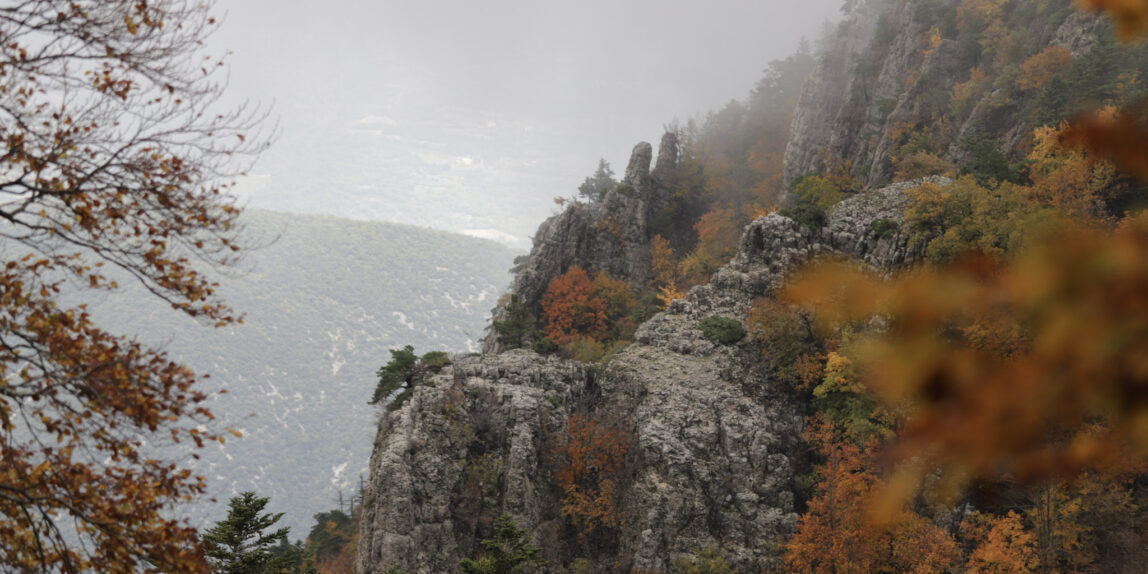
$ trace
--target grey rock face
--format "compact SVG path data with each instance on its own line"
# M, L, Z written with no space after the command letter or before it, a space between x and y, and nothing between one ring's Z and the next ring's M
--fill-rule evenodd
M1051 45L1067 48L1071 53L1073 57L1078 57L1090 51L1097 43L1099 35L1109 23L1097 13L1087 12L1074 12L1056 31Z
M472 556L480 535L480 519L506 510L535 533L548 528L546 521L556 506L550 472L541 467L547 437L562 428L572 409L587 390L588 370L579 364L545 358L523 349L496 355L453 357L454 364L421 382L403 408L382 415L371 462L371 479L364 497L364 512L361 524L357 571L364 574L383 573L393 566L413 574L426 574L457 571L460 558Z
M538 309L550 282L574 266L579 266L592 275L603 270L612 277L627 280L636 288L644 286L649 279L651 260L648 232L648 223L651 216L666 207L667 195L664 186L671 181L677 169L678 145L676 136L667 133L662 139L659 161L652 174L650 168L653 153L650 144L643 142L635 146L622 182L617 188L610 190L600 202L572 204L562 213L543 222L535 233L532 251L514 280L512 291L529 309ZM495 336L488 336L484 342L483 352L492 353L500 351ZM496 308L493 313L495 319L503 319L504 309Z
M929 119L933 111L922 106L920 95L928 90L949 91L962 74L956 41L946 40L933 47L926 32L931 24L917 19L917 3L901 1L888 8L867 2L839 26L837 34L826 48L805 87L795 113L785 157L784 176L788 187L799 176L836 167L826 164L826 157L850 165L852 175L868 189L894 178L890 155L897 130Z
M634 148L623 178L623 183L628 184L636 188L642 188L649 186L650 176L650 167L652 159L652 146L646 142L640 142Z
M728 347L704 338L699 321L715 314L743 321L754 297L770 295L792 270L820 254L842 254L887 272L913 262L920 252L900 229L908 189L920 182L894 185L845 200L832 213L825 229L813 231L775 213L747 225L737 256L706 284L638 328L636 342L616 355L604 369L515 349L499 354L456 357L453 365L421 382L406 405L382 417L374 451L359 544L358 572L380 574L395 565L411 573L454 572L460 558L473 556L493 517L508 511L545 551L553 573L584 552L561 510L562 494L555 485L555 449L570 416L577 413L608 421L630 437L630 468L619 490L619 505L625 518L607 549L589 558L601 566L669 571L673 561L715 544L736 571L762 571L778 567L780 543L795 529L793 468L804 452L799 435L803 425L800 408L761 365L762 351L751 337ZM871 223L887 219L894 228L879 233Z
M681 151L681 146L677 135L672 132L666 132L662 137L659 147L657 162L650 175L652 181L651 194L645 198L647 208L646 215L647 221L652 221L659 214L666 212L669 206L669 194L665 189L675 184L679 171L679 162Z
M674 132L666 132L662 137L659 147L659 151L656 165L651 175L654 180L661 183L669 182L674 176L677 170L680 152L680 145L678 137Z
M865 6L840 24L830 42L820 55L816 68L804 85L799 103L795 110L784 158L784 180L787 186L804 173L826 170L824 151L844 158L838 151L849 146L849 141L853 136L852 131L842 128L847 120L845 112L846 105L860 80L856 71L859 60L853 55L863 52L872 39L878 18L878 12Z
M604 391L642 397L629 414L634 427L636 453L641 463L622 505L628 521L621 537L621 551L636 567L668 571L674 559L717 544L739 571L756 571L776 563L776 544L791 533L797 518L793 508L791 453L800 422L795 405L780 396L772 402L760 402L742 389L746 384L770 385L768 380L751 381L736 348L719 347L680 349L658 346L659 338L648 338L655 345L635 344L612 362L603 382ZM680 323L666 341L671 342L697 327Z
M738 252L730 263L714 276L711 285L729 285L754 296L770 295L783 281L790 272L817 256L834 254L867 264L878 272L889 273L918 261L923 256L923 245L912 244L910 231L904 228L904 212L910 202L905 192L924 183L944 185L951 181L943 177L931 177L909 182L901 182L842 201L830 214L828 224L820 231L812 231L777 213L756 220L748 225L742 237Z

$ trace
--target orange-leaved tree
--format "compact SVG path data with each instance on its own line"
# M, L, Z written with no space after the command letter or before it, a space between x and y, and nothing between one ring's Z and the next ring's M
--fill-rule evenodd
M655 287L673 285L676 281L677 264L671 247L668 240L659 235L655 235L651 240L651 275L650 284Z
M117 289L112 275L136 281L177 310L217 326L238 320L192 262L226 265L236 256L237 211L227 183L266 143L252 132L261 118L250 110L218 110L220 62L202 54L202 41L216 27L208 2L100 0L6 2L0 9L0 239L5 257L0 272L0 564L10 571L199 572L207 568L193 528L170 517L171 506L203 494L206 480L179 464L155 458L157 447L178 443L187 450L223 438L202 426L211 420L194 373L155 350L97 328L83 306L67 306L57 299L62 293Z
M966 564L969 573L1016 574L1027 574L1035 571L1039 564L1033 535L1025 531L1021 516L1010 510L1003 516L994 516L974 511L962 522L961 529L963 534L973 545Z
M810 501L808 512L801 517L797 533L787 545L785 560L790 572L809 574L838 574L878 572L912 572L921 574L950 572L957 563L959 555L956 542L945 530L907 508L898 508L883 525L871 523L868 509L870 492L881 485L875 460L876 441L863 447L842 438L831 423L814 420L805 437L815 444L825 459L817 495Z
M689 286L705 282L709 275L722 265L726 264L736 249L745 222L730 208L714 208L700 218L695 227L698 234L698 242L694 252L680 262L679 267L680 275Z
M630 443L629 438L624 432L580 415L574 415L567 420L566 442L557 450L562 462L557 474L557 485L563 490L562 514L570 519L579 530L580 537L584 538L600 528L618 528L624 519L617 500L624 467Z
M562 275L553 279L542 299L543 317L546 335L560 345L566 344L576 339L581 335L588 335L604 330L606 323L606 306L595 294L592 282L586 272L580 266L573 266Z
M610 277L605 271L599 271L592 282L592 286L595 298L600 301L604 309L606 324L603 330L598 333L600 339L604 341L616 341L627 340L631 338L636 327L632 319L632 311L636 304L637 300L628 282Z

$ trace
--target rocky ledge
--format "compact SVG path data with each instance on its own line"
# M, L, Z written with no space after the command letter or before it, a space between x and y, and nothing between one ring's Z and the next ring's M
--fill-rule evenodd
M454 357L454 363L418 382L407 404L380 417L359 542L358 573L381 574L393 566L418 574L454 571L460 558L474 556L494 517L508 511L542 548L553 573L581 556L607 572L632 568L668 571L674 560L716 545L736 571L759 571L777 566L783 542L796 526L794 470L804 455L802 408L769 372L766 355L751 336L731 345L715 344L702 335L700 320L715 314L743 321L753 298L770 295L792 270L816 257L831 254L848 257L889 273L914 261L922 252L902 229L907 190L920 182L896 184L843 201L832 213L825 228L813 231L775 213L747 225L737 255L704 286L700 286L640 327L633 343L603 366L581 364L524 350ZM557 451L571 415L592 417L629 438L627 461L617 495L618 526L606 538L582 539L562 512L563 492L556 487Z

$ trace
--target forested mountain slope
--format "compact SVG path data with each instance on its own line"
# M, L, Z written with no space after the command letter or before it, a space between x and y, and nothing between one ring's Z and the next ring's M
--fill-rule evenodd
M490 548L503 512L526 530L551 572L1136 572L1148 555L1142 529L1148 506L1142 463L1081 471L1087 461L1122 459L1127 450L1107 449L1105 422L1143 421L1144 371L1120 371L1144 356L1143 253L1148 252L1147 189L1094 147L1074 145L1069 121L1090 110L1125 110L1148 92L1148 47L1115 42L1107 19L1077 11L1069 0L874 0L845 3L846 19L818 43L770 66L750 97L667 133L652 171L653 146L638 144L623 179L542 224L486 339L485 354L464 356L443 369L422 365L407 372L402 401L380 419L357 547L359 572L442 572ZM800 294L792 275L807 262L845 259L844 270ZM1046 357L1034 342L1042 329L1063 352ZM890 490L902 497L880 497L882 522L872 522L873 495ZM877 394L885 379L901 383L887 394L910 397L894 403ZM1120 118L1145 128L1145 113L1134 109ZM853 312L817 321L835 303ZM1112 395L1089 401L1095 380ZM1047 240L1068 228L1082 241ZM1119 237L1116 255L1093 249ZM1058 267L1061 251L1079 266ZM1065 376L1061 361L1084 372ZM912 436L917 451L897 448Z
M1000 154L1014 163L1023 159L1032 145L1032 128L1053 125L1087 109L1131 103L1143 90L1148 63L1143 46L1117 44L1107 20L1099 15L1076 11L1070 1L1023 2L927 0L918 2L859 2L826 42L796 110L785 158L785 181L792 183L805 173L846 172L864 186L880 185L906 175L986 163Z
M174 357L210 377L205 386L229 391L208 401L219 426L239 429L244 435L219 448L209 447L195 467L208 477L212 494L224 503L232 494L252 489L271 498L271 508L287 513L283 521L292 528L292 539L305 537L313 514L334 507L340 490L348 500L357 489L368 457L376 407L368 405L378 368L389 359L388 350L411 343L421 353L432 350L461 351L474 348L484 330L489 309L506 285L513 252L494 242L404 225L250 210L243 214L245 239L256 246L237 269L219 277L224 299L245 315L243 324L218 330L205 327L167 309L126 280L122 292L105 293L89 307L95 319L116 331L138 334L145 341L160 344ZM190 509L201 518L220 519L221 507Z

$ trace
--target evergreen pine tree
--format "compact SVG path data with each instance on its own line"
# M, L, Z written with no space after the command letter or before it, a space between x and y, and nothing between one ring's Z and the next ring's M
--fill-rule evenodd
M507 349L522 348L534 335L536 320L525 305L521 301L517 295L511 295L511 299L506 308L506 316L505 320L493 322L492 327L498 337L498 343Z
M402 385L408 383L418 361L418 357L414 352L414 347L407 345L402 349L390 349L392 359L377 371L379 378L375 391L371 400L368 404L376 404L385 399Z
M540 556L541 548L532 544L527 537L524 529L519 528L509 514L504 512L495 520L494 527L495 538L483 540L481 543L485 550L485 555L477 560L467 559L460 560L460 568L467 574L517 574L528 572L530 568L540 566L546 562Z
M606 193L617 185L618 182L613 178L614 173L605 159L600 159L599 165L593 176L586 178L582 184L578 187L579 194L585 197L590 201L597 201L603 199Z
M230 499L228 516L204 534L203 539L207 556L216 574L287 574L297 563L296 551L280 551L287 543L289 528L285 527L269 532L264 532L279 521L284 514L262 514L269 499L257 497L254 492L246 492Z

